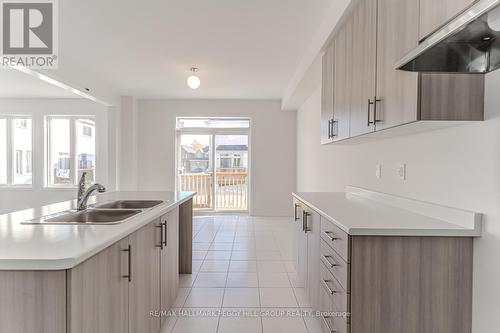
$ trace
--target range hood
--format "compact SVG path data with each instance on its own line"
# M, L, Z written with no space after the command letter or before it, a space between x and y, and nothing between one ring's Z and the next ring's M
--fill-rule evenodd
M500 68L500 0L479 0L466 11L458 16L445 26L428 37L396 64L395 68L406 71L437 73L487 73Z

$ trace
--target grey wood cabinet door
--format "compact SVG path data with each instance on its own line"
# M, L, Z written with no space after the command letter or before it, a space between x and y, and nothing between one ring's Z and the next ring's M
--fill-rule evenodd
M129 243L128 237L111 246L79 265L67 271L67 333L119 333L128 332L129 300L129 283L126 277L129 273L128 258L128 249Z
M376 111L377 115L376 130L384 129L412 122L417 120L418 106L418 74L394 69L394 64L408 52L418 45L418 18L419 0L378 0L377 39L377 76L376 85L378 102Z
M307 224L307 268L306 291L310 303L313 309L319 309L319 305L320 269L320 238L321 226L320 215L315 211L308 209Z
M177 296L179 285L179 219L178 210L177 208L162 217L162 222L166 222L164 232L165 245L161 253L161 261L160 265L161 269L161 310L169 310L172 306ZM162 324L168 317L162 317Z
M334 39L335 47L334 52L335 56L334 69L334 128L335 134L334 141L349 138L350 134L351 91L350 87L351 85L353 68L352 65L352 21L348 20L341 28Z
M150 223L129 236L131 248L131 280L129 284L129 333L158 333L160 326L160 318L150 315L150 311L160 310L160 252L158 236L159 234L159 219L157 221Z
M351 333L406 333L412 332L471 333L472 300L473 239L465 237L398 237L358 236L352 239L351 278L351 315L350 319Z
M332 142L333 135L331 122L333 121L334 113L334 88L333 84L334 76L334 41L332 41L326 49L322 59L322 94L321 117L321 143L326 144Z
M164 214L160 219L161 241L167 240L162 247L160 253L160 291L161 295L160 298L161 310L166 311L170 309L171 305L171 301L168 288L169 284L170 274L170 266L171 266L169 262L170 258L168 251L168 240L169 232L168 228L169 220L168 214ZM163 324L167 318L163 316L161 318L161 324ZM165 231L164 227L167 227L166 231Z
M17 333L65 333L66 331L66 270L50 271L23 271L1 270L0 275L0 332Z
M375 125L368 123L373 120L374 104L369 104L369 100L373 102L376 92L375 88L376 80L376 43L377 1L369 0L362 0L357 3L347 24L352 23L352 50L348 55L349 59L352 59L353 74L350 82L351 98L350 123L350 135L351 137L375 131Z
M419 120L425 120L438 121L442 120L459 121L480 121L484 120L485 80L485 74L462 74L442 73L438 74L426 73L420 73L420 105Z
M445 24L454 17L462 12L478 0L420 0L420 39L423 39Z
M297 202L298 206L297 211L297 218L295 221L295 227L296 249L297 253L296 260L296 268L299 278L300 283L300 287L305 287L305 283L307 278L307 236L305 232L304 233L303 206L301 202Z

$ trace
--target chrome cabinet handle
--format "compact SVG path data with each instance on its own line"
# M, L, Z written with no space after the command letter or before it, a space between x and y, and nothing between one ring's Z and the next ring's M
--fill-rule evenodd
M328 122L328 138L329 140L332 136L332 124L331 126L332 121L331 118Z
M164 231L163 241L164 243L163 242L164 247L167 247L167 235L168 237L167 228L167 220L165 220L164 224L163 222L164 228L163 232Z
M300 206L299 204L295 204L294 207L294 217L295 221L299 220L300 218L298 216L298 209Z
M129 253L128 254L128 271L127 275L122 276L123 278L127 278L129 283L130 282L132 281L132 245L128 245L128 248L121 251Z
M372 122L370 116L371 105L374 105L375 103L376 102L372 102L371 99L368 99L367 116L367 124L368 128L371 124L374 124L373 120Z
M306 217L306 213L303 209L302 216L302 229L305 233L305 227Z
M322 255L322 257L331 268L338 266L340 265L335 262L330 261L329 258L332 258L332 256Z
M377 119L377 103L381 102L382 100L377 98L375 95L374 100L374 119L373 123L375 123L373 124L383 121L379 119Z
M304 226L304 232L306 233L311 231L311 229L309 227L309 216L312 214L308 213L310 212L304 211L304 221L305 219Z
M336 291L334 291L329 287L327 283L332 281L330 280L323 280L322 278L321 282L328 292L328 293L332 295L336 293Z
M335 131L335 124L339 123L336 120L332 119L331 122L331 131L332 135L331 138L335 138L337 135L337 133Z
M331 328L329 324L327 319L331 317L328 317L322 316L322 320L328 331L328 332L333 333L337 333L338 331Z
M157 225L154 227L162 229L160 231L160 244L158 245L155 246L158 247L162 250L163 250L164 246L164 232L163 227L164 229L164 223L160 223L160 225Z
M334 232L328 231L323 231L323 235L324 234L331 240L329 241L334 241L338 239L339 238L336 238L334 234L332 233ZM330 234L332 235L334 236L330 236Z

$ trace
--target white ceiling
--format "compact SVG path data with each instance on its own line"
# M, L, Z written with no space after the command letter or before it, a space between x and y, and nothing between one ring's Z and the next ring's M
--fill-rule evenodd
M230 98L253 99L278 99L282 97L288 83L321 23L325 12L335 1L331 0L101 0L60 1L60 66L76 66L95 75L121 95L128 95L140 98ZM202 84L196 92L187 87L186 80L191 66L198 66Z
M13 69L0 68L0 98L81 98L80 96L45 82L35 77Z

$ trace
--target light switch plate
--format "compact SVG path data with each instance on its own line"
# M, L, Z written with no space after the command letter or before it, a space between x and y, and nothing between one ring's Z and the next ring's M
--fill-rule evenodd
M397 174L400 180L406 180L406 165L405 163L401 163L398 168L397 170Z
M382 175L381 173L382 171L382 166L381 164L377 164L375 168L375 174L376 178L381 179Z

